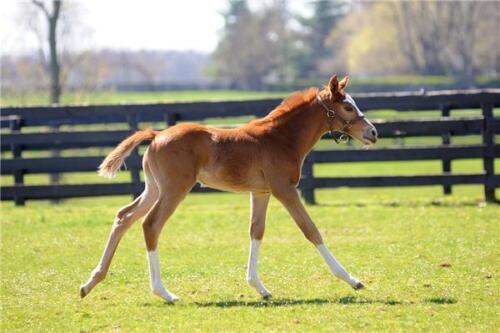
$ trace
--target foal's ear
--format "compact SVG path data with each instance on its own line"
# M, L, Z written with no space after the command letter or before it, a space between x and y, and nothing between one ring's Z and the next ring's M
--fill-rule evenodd
M349 80L349 76L345 76L339 83L339 89L340 91L344 90L347 85Z
M338 79L336 74L330 78L328 85L328 88L331 92L333 94L337 93L339 89L339 84Z

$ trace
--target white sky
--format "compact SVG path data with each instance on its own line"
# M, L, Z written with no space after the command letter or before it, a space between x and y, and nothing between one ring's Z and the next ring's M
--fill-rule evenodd
M64 0L75 2L81 7L81 20L87 29L81 41L76 41L76 45L83 44L87 47L97 48L142 49L180 50L192 50L206 52L210 52L215 49L219 35L224 23L220 12L226 8L227 0ZM33 33L21 28L19 23L23 5L30 4L30 0L0 0L0 52L6 54L30 52L37 49L39 44ZM306 10L308 0L290 0L290 7L297 12ZM266 0L249 0L250 6L254 8L266 3Z
M218 13L226 7L226 0L85 0L77 2L83 7L81 19L89 29L90 35L87 40L93 47L101 48L184 50L193 50L207 52L214 51L218 37L218 33L223 26L223 17ZM37 47L36 39L19 26L18 21L21 14L20 7L28 0L0 0L0 43L3 53L13 53L29 51Z

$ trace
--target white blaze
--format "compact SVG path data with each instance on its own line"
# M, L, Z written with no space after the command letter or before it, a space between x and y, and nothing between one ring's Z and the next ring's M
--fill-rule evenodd
M363 116L363 114L360 110L356 104L356 103L352 97L348 94L345 94L344 102L350 103L356 110L358 114L358 116Z

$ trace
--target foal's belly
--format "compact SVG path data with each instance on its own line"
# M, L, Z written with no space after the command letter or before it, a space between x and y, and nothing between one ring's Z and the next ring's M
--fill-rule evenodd
M252 192L256 191L261 192L265 192L269 190L269 187L262 172L259 170L243 170L239 168L230 170L220 166L218 167L205 167L200 169L198 175L197 180L204 186L224 191L239 192Z

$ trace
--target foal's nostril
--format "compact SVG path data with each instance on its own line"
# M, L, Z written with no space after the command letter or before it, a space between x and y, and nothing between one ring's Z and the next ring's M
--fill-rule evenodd
M372 128L371 133L373 137L377 137L377 132L374 128L373 130Z

